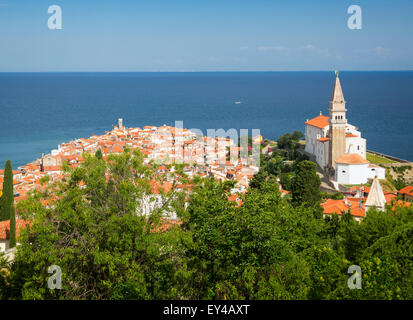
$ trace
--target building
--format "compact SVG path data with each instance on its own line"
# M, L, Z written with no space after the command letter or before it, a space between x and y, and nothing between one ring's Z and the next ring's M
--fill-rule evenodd
M413 186L410 185L403 188L398 192L399 196L401 196L403 200L409 202L413 202Z
M410 205L410 202L397 201L396 196L393 192L383 190L378 179L376 177L373 181L371 188L364 186L356 186L349 188L348 192L344 193L344 198L339 200L331 199L327 199L321 203L325 217L337 214L340 218L343 213L349 213L356 221L360 221L367 215L369 210L374 207L380 211L385 211L386 204L394 209L397 207L405 207Z
M305 122L305 132L306 142L305 151L314 156L316 161L320 168L324 171L335 181L340 184L359 184L366 183L369 179L373 179L377 176L380 180L385 178L385 169L369 163L366 159L366 139L362 138L361 133L358 128L348 123L346 112L346 103L337 71L329 109L329 116L324 116L321 111L319 116Z
M10 220L8 220L0 222L0 252L6 252L6 254L9 250L9 243L10 233L9 235L10 229ZM18 237L22 228L23 228L30 222L17 218L16 221L16 237Z

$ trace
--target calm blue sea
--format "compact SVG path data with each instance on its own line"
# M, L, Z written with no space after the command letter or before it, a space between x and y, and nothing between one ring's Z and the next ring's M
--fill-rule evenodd
M129 127L141 127L145 125L174 125L174 120L183 120L184 128L199 128L206 134L206 129L260 129L264 137L274 139L283 134L295 130L304 130L304 121L318 115L320 111L327 115L334 79L334 72L213 72L209 73L0 73L0 168L10 158L14 168L40 157L42 153L48 153L60 143L109 131L121 116L124 120L124 124ZM367 148L413 161L413 72L341 72L340 77L347 105L349 122L359 127L367 141Z

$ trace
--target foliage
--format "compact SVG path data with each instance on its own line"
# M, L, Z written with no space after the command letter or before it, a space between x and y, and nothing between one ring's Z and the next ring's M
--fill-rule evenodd
M5 289L10 285L8 281L10 273L10 270L9 265L5 257L4 258L4 253L0 251L0 300L4 300L8 298L10 298L5 294L7 293Z
M166 289L174 286L180 277L186 277L182 267L183 252L182 243L186 241L185 234L176 227L166 233L153 231L161 224L160 212L155 213L148 219L140 214L140 204L148 193L149 181L154 174L142 163L142 158L139 153L126 150L123 154L109 156L108 163L95 157L87 156L84 165L71 171L71 176L59 184L59 200L48 208L39 208L32 220L32 224L21 236L21 243L11 270L10 285L7 292L8 298L39 299L165 299L176 297L176 292ZM51 290L47 288L48 270L49 265L59 265L63 273L63 290ZM32 203L28 203L25 208L36 208Z
M279 137L277 141L277 147L281 149L294 150L298 147L297 145L297 141L304 137L303 133L299 131L295 130L293 134L287 133L282 136Z
M260 189L263 184L267 179L268 178L268 174L267 171L263 170L260 169L258 173L256 173L250 181L249 186L250 187L256 189Z
M167 194L152 195L150 180L163 181L168 177L156 174L154 165L146 166L140 153L125 149L122 154L109 156L107 162L98 156L84 155L86 161L79 167L68 171L69 175L60 183L49 188L55 188L56 199L46 207L39 202L49 194L36 192L27 200L19 203L17 207L20 216L31 221L31 225L21 233L19 246L14 262L10 265L0 258L0 299L9 299L413 299L413 208L388 208L383 212L372 209L359 224L349 214L320 218L320 192L314 166L306 160L290 165L295 170L287 174L292 179L293 203L281 197L275 175L262 172L255 180L257 184L240 197L242 205L227 199L235 183L231 181L221 182L213 179L196 177L190 181L183 173L183 167L175 166L181 177L179 183L192 183L192 192L175 192L174 188ZM54 264L60 266L63 272L62 290L52 290L47 288L48 267ZM362 290L347 288L347 268L352 265L360 265L362 272ZM182 223L162 232L159 228L165 223L161 217L165 210L176 212ZM162 206L146 217L142 215L141 205L147 198L161 197Z
M319 204L321 199L320 187L321 183L320 177L316 174L316 165L312 162L306 160L297 164L297 168L295 174L292 186L292 201L293 205L298 206L305 203L306 204L312 206Z
M327 199L340 200L344 198L343 194L340 192L333 193L333 194L325 192L322 192L321 194L323 199Z
M398 208L394 210L389 208L384 212L372 210L360 224L350 220L343 220L340 232L340 236L343 240L341 244L345 250L345 254L351 264L360 265L362 272L362 290L349 290L343 282L327 297L334 299L413 299L413 242L413 210L409 208Z
M409 165L403 165L401 166L393 166L390 168L394 171L393 172L397 174L397 178L395 180L393 177L390 173L389 169L386 170L386 178L389 182L396 190L400 190L407 186L408 184L405 178L405 171L409 171L413 168Z
M191 294L194 299L300 299L306 296L306 282L308 278L308 267L303 259L294 253L294 246L290 243L286 233L276 221L282 219L291 223L296 224L296 219L290 219L291 210L284 213L280 210L282 202L278 189L278 185L275 180L271 179L262 184L260 189L250 189L243 198L243 204L240 208L227 201L225 194L226 189L224 184L211 180L205 181L190 200L188 214L184 219L184 227L192 232L194 246L189 253L191 258L190 267L194 270L196 275L193 279L190 287L197 289ZM302 246L299 240L296 245Z

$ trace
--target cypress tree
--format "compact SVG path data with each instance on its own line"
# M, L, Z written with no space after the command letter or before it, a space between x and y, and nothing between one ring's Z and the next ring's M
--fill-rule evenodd
M10 216L10 206L14 203L13 180L13 176L11 162L10 160L7 160L4 171L3 190L3 194L1 200L0 217L0 221L2 221L9 220Z
M95 153L96 158L98 158L100 160L104 159L103 158L102 150L99 148Z
M16 246L16 223L15 208L13 203L10 207L10 218L9 237L9 248L12 248Z
M306 160L298 164L295 170L295 176L292 185L292 203L295 207L305 203L308 205L313 206L320 203L321 199L321 194L320 189L321 181L319 177L316 172L316 164L310 161Z

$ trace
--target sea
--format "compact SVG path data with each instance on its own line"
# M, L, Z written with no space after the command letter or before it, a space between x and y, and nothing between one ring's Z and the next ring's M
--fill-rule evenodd
M200 129L206 136L208 129L247 129L250 134L253 129L259 129L264 138L276 140L280 135L297 130L304 132L304 122L321 114L327 115L335 78L334 72L205 72L169 73L156 72L152 73L0 73L0 168L7 159L11 159L13 169L30 162L55 149L60 143L101 134L112 129L120 117L126 127L160 126L164 124L174 126L176 121L183 121L183 127ZM357 126L367 140L367 149L413 161L413 72L348 72L339 73L348 111L347 116L349 123Z

